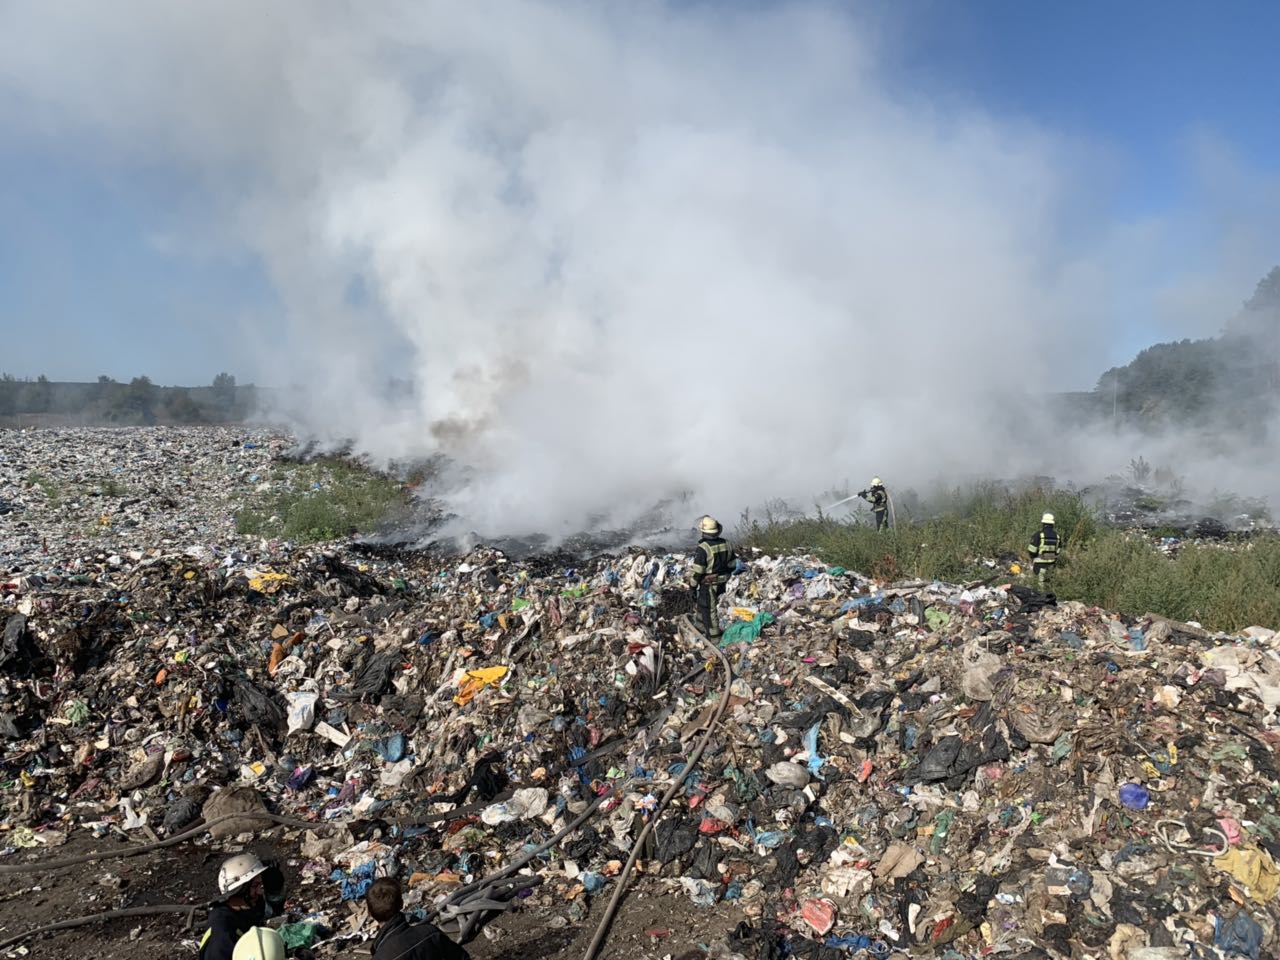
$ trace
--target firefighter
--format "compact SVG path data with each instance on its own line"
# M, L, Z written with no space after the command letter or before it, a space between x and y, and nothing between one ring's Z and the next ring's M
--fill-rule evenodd
M880 530L888 526L888 494L880 478L875 476L871 482L870 488L859 492L858 496L866 500L871 504L875 520L876 529Z
M1028 549L1032 559L1033 570L1038 584L1043 587L1056 564L1060 550L1060 538L1056 529L1054 514L1045 512L1042 517L1040 530L1033 536Z
M278 867L264 862L252 853L241 853L223 862L218 875L218 886L222 899L210 911L208 928L200 941L199 960L232 960L238 941L252 928L260 927L267 916L282 912L284 901L284 878Z
M722 527L715 519L705 515L698 524L701 537L696 547L692 569L693 580L692 587L705 634L710 638L718 638L721 634L717 607L736 562L736 557L731 545L721 537Z

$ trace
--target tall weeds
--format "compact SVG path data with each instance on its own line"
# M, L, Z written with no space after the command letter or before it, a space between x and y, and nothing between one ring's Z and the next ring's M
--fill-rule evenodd
M1280 629L1280 538L1269 536L1222 543L1185 543L1172 559L1159 551L1145 536L1104 526L1078 494L1036 489L1015 494L993 484L951 490L923 506L915 518L898 517L897 529L878 533L864 521L828 517L800 518L773 515L746 521L737 532L740 542L771 553L811 552L825 561L883 579L918 578L965 581L989 578L994 571L983 561L1003 560L998 569L1006 570L1011 559L1027 560L1026 549L1044 511L1052 512L1067 546L1052 586L1060 599L1078 600L1135 617L1152 612L1176 619L1197 621L1210 629L1229 631L1256 624Z

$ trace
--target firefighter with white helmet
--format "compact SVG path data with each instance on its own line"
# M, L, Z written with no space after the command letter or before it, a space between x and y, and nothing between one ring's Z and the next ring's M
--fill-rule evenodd
M268 868L257 856L251 853L242 853L231 858L223 863L219 870L218 879L219 892L224 896L231 895L267 872Z
M1041 518L1041 527L1029 544L1028 551L1032 558L1032 568L1039 586L1044 587L1057 563L1061 547L1061 543L1054 515L1046 511Z
M871 504L875 520L877 531L888 527L888 518L889 496L879 476L872 478L869 488L859 492L858 496L867 501Z
M266 917L282 908L284 900L283 873L273 864L265 862L253 853L245 852L227 859L220 867L217 880L221 900L210 909L208 928L200 941L199 960L254 960L255 954L240 954L240 940L252 930L261 927ZM266 953L256 960L279 960Z
M693 579L692 587L705 634L710 638L718 638L721 634L717 609L719 600L736 565L736 556L730 543L721 537L722 528L718 521L709 516L704 516L699 523L700 539L696 548L691 572Z

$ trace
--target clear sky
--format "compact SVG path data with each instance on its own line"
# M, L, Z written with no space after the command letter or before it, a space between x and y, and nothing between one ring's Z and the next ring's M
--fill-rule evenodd
M1174 288L1187 269L1220 260L1212 275L1241 285L1227 301L1242 302L1267 266L1280 260L1274 234L1252 223L1251 184L1273 192L1280 177L1280 91L1280 3L1195 1L1031 2L1024 0L894 0L855 8L879 31L875 50L890 89L946 109L949 102L977 105L1003 122L1020 122L1107 157L1112 175L1088 204L1087 216L1172 225L1164 241L1136 271L1134 300L1114 304L1119 334L1109 360L1119 363L1141 345L1166 335L1212 335L1225 316L1203 316L1201 328L1184 307L1165 317L1150 308L1153 289ZM191 241L217 214L190 169L110 155L92 140L39 132L24 124L6 128L0 111L0 368L15 375L88 380L103 372L122 379L144 372L159 382L207 383L221 369L245 375L244 328L257 327L254 351L269 343L276 306L271 284L253 255L213 236L205 247ZM1223 302L1221 289L1190 299L1199 311ZM1226 185L1218 173L1233 171Z
M1212 134L1234 147L1244 159L1274 174L1280 167L1280 110L1274 91L1280 75L1274 44L1280 32L1280 5L1264 2L1199 3L1192 0L1082 0L1066 3L983 0L966 3L941 0L899 0L893 29L901 31L895 66L902 82L975 99L997 113L1012 113L1059 132L1112 147L1122 156L1128 179L1117 200L1118 212L1162 212L1190 200L1194 189L1187 146L1194 137Z

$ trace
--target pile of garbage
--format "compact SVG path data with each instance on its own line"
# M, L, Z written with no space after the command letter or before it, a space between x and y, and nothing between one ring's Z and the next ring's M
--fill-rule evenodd
M688 554L631 552L585 560L562 555L514 560L492 547L447 559L345 543L316 548L241 538L215 505L193 503L187 520L138 496L104 540L47 541L32 518L43 510L25 482L0 494L17 507L0 519L0 870L42 867L111 839L149 846L189 836L216 859L271 829L289 854L288 938L328 957L374 934L361 900L375 876L399 876L409 910L468 940L519 918L588 934L620 886L735 919L729 936L711 943L664 929L660 952L749 958L933 955L1091 956L1141 960L1275 952L1280 884L1279 637L1263 626L1226 636L1155 616L1129 620L1011 583L878 582L808 557L749 556L739 563L720 609L725 634L713 643L695 627ZM209 492L253 483L264 450L238 434L202 441L181 435ZM147 894L135 885L103 894L104 906L129 907Z
M1180 494L1148 487L1119 484L1106 484L1090 489L1090 494L1100 502L1102 516L1113 526L1162 534L1181 540L1220 541L1255 532L1272 531L1276 529L1264 501L1247 499L1208 504L1195 502Z
M269 490L269 466L294 442L278 432L226 427L158 427L145 429L0 430L0 570L50 567L69 570L86 555L113 554L159 547L182 550L194 544L210 547L235 541L235 509L248 492Z
M647 822L637 880L711 910L727 902L745 918L719 955L766 956L933 950L952 956L1085 952L1154 960L1212 947L1256 958L1274 941L1280 848L1275 712L1280 696L1276 633L1258 627L1232 638L1154 617L1133 622L1011 585L880 584L805 557L750 559L729 583L721 648L733 676L688 625L687 556L635 554L567 566L482 550L452 561L267 546L213 555L153 551L81 564L74 575L26 573L4 582L0 690L5 862L48 857L74 833L123 831L143 843L231 812L263 810L317 826L293 831L302 886L290 892L297 915L337 942L371 933L358 901L376 874L401 875L411 907L428 911L468 884L522 858L513 902L582 923L592 897L609 896ZM710 729L707 751L689 766L691 744ZM222 839L261 828L234 823L213 832Z

